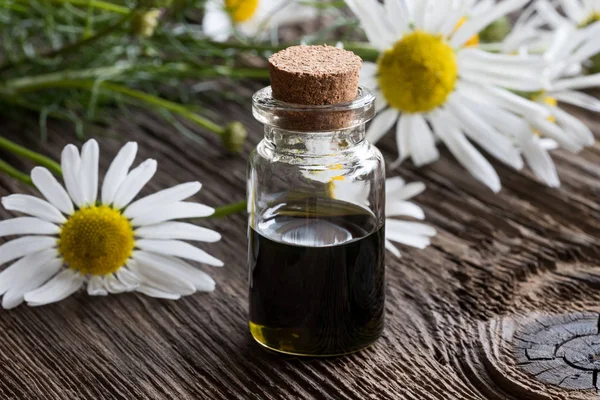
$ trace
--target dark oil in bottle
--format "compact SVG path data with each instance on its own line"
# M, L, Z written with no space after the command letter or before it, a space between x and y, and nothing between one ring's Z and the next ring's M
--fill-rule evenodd
M319 356L347 354L367 347L381 336L384 325L384 227L370 211L349 203L331 199L312 199L284 204L271 208L262 214L255 226L249 229L250 303L250 329L254 338L267 348L289 354Z

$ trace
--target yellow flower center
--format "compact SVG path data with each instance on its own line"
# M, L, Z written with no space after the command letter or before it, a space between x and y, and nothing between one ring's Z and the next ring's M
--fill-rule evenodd
M386 99L391 106L404 112L413 113L427 112L436 108L444 103L449 95L454 89L458 73L457 63L453 49L449 46L441 35L435 35L420 31L416 31L405 36L390 49L384 52L378 61L379 82L381 90Z
M104 275L117 271L127 260L130 256L134 247L134 231L129 221L118 211L106 206L92 206L80 209L73 214L62 227L59 242L59 251L63 258L70 268L83 274Z
M470 47L477 46L480 42L480 38L478 34L474 34L464 45L464 47ZM468 19L467 17L461 17L456 26L454 29L454 32L465 23Z
M226 9L231 16L234 22L238 23L247 21L254 15L258 7L259 0L225 0L225 5Z

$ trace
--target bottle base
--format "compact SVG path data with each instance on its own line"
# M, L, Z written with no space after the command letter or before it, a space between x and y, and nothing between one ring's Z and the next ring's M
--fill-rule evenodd
M265 349L279 354L310 358L316 358L336 357L348 355L359 352L368 348L375 344L379 337L369 342L348 350L322 353L306 351L303 351L292 344L289 340L277 341L267 340L264 333L266 331L277 331L280 329L269 328L249 321L250 332L253 338L259 345Z

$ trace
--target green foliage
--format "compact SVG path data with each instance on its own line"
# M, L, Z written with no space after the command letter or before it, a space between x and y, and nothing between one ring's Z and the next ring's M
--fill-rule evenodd
M79 135L84 135L87 124L110 118L114 113L114 104L149 108L158 111L163 115L172 113L188 119L206 129L222 136L226 129L199 114L198 94L192 85L181 85L182 80L212 78L223 76L261 78L266 77L266 71L235 67L233 55L200 37L201 27L191 18L186 18L186 13L203 6L203 1L185 0L164 1L160 0L135 2L124 0L111 2L98 0L0 0L0 55L0 95L1 111L13 116L15 109L39 112L40 126L44 127L46 118L61 118L74 122ZM179 130L182 126L176 119L168 118Z

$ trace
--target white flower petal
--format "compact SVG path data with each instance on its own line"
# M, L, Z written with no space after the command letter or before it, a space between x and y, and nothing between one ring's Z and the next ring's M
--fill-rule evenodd
M472 16L477 16L485 13L490 11L495 5L495 0L479 0L479 1L472 5L471 11L470 11L469 15Z
M359 80L360 87L361 86L371 90L377 88L378 84L376 74L377 76L378 67L376 63L368 62L363 62L361 69Z
M460 100L466 108L467 107L482 118L505 136L518 142L524 139L529 140L531 136L531 130L529 124L523 119L514 114L499 107L473 101L459 92L456 93L460 95Z
M501 189L500 181L496 172L489 162L480 154L474 146L470 144L463 134L457 129L456 124L450 115L445 112L437 111L433 117L432 120L436 134L440 137L460 163L477 179L488 186L492 191L497 192Z
M398 220L389 218L386 218L386 237L389 232L396 232L419 236L424 236L431 237L436 235L436 230L432 227L419 222L415 222ZM393 240L392 237L389 238Z
M118 280L114 274L108 274L103 277L103 285L106 290L112 294L117 294L125 292L129 290L128 286Z
M14 194L2 198L2 203L5 209L19 212L43 219L44 220L60 224L66 222L66 219L56 207L44 200L28 195Z
M554 82L551 88L552 91L556 91L582 89L596 87L600 87L600 73L597 74L564 79Z
M0 295L6 293L10 288L14 286L14 281L20 277L26 270L31 268L36 269L40 266L42 266L49 262L57 256L57 251L54 249L47 249L24 257L14 263L5 269L0 274Z
M431 33L438 33L445 25L446 20L453 10L454 5L452 1L441 1L443 2L429 0L429 4L424 21L424 30Z
M431 163L439 159L439 155L433 134L424 117L418 114L414 114L412 120L412 125L413 131L411 132L409 140L410 152L414 164L418 167Z
M128 268L141 279L141 283L136 290L137 291L146 286L153 287L164 292L182 295L188 295L192 294L196 291L193 284L173 274L161 267L158 268L154 265L142 263L136 260L129 260L128 264Z
M169 292L163 291L147 285L139 285L135 291L146 295L151 297L170 300L177 300L181 298L180 294Z
M385 242L385 248L398 258L401 258L401 254L399 250L394 246L392 242L386 239Z
M0 237L15 235L54 235L60 233L60 229L58 226L44 220L32 217L21 217L5 220L0 222Z
M461 80L475 84L491 86L499 86L511 90L519 90L527 92L533 92L541 90L546 87L545 81L539 78L544 77L540 74L535 75L519 74L519 71L505 71L504 75L485 69L475 69L471 67L463 67L461 70Z
M184 242L176 240L161 240L141 239L136 241L136 247L154 253L172 256L179 257L196 261L210 265L219 267L223 266L223 262L196 247Z
M137 153L138 146L136 142L129 142L122 147L117 155L112 162L104 178L102 189L102 203L107 205L113 203L115 195L121 184L126 177L130 168L133 163Z
M574 135L578 143L584 146L590 146L594 144L595 138L590 128L577 118L564 111L557 107L554 107L553 110L554 115L558 124L564 126L570 133Z
M83 145L81 155L81 165L79 173L79 180L83 197L83 201L85 205L94 205L97 199L98 185L98 173L99 151L98 143L94 139L90 139Z
M403 188L406 184L405 180L399 176L394 176L396 177L391 177L386 179L385 184L386 198L389 198L401 192Z
M206 4L202 25L203 33L207 36L216 41L223 42L227 40L231 34L233 28L230 16L228 14L220 3L216 1L207 1Z
M152 159L148 159L130 172L120 185L113 202L114 207L118 209L123 208L132 201L151 178L152 178L156 171L157 167L157 162Z
M561 0L562 7L565 13L569 18L572 22L579 23L586 17L585 13L585 9L584 9L579 1L571 0Z
M540 140L533 138L532 140L522 143L522 146L524 157L534 174L550 187L560 187L560 181L554 164L547 150L540 145Z
M129 218L135 218L143 213L147 212L150 207L168 205L182 201L197 193L201 188L201 184L198 182L187 182L155 193L142 198L130 204L123 213Z
M35 167L31 173L31 177L34 184L46 199L59 210L68 215L72 214L74 211L73 203L67 192L52 174L46 168L40 167Z
M455 48L461 47L463 45L473 36L477 34L486 27L496 20L506 15L523 7L529 0L505 0L498 3L493 9L486 13L472 18L468 20L461 26L457 30L451 39L450 44Z
M488 86L493 85L498 85L505 88L523 91L538 91L544 89L548 84L547 80L544 74L540 73L547 65L547 61L540 56L524 56L491 53L475 48L466 48L458 52L458 65L460 72L461 78Z
M33 291L26 293L24 299L31 306L38 306L52 303L60 301L66 298L80 289L84 282L85 278L81 275L69 269L65 269L41 287Z
M117 278L125 285L126 285L128 289L127 291L131 291L135 289L140 283L140 278L135 274L129 270L125 267L121 267L116 273Z
M385 109L388 105L387 99L385 97L381 91L377 89L373 89L373 94L375 97L375 109L376 113L379 113Z
M78 149L73 145L69 144L63 149L61 157L61 166L63 174L63 178L67 190L72 200L77 206L81 206L83 203L83 195L79 180L79 173L81 165L81 162Z
M437 29L437 33L441 34L444 37L448 37L455 32L457 26L461 20L468 12L472 5L467 1L463 1L459 5L451 9L444 18L444 19Z
M25 236L5 243L0 246L0 265L12 260L37 252L55 247L57 243L57 239L53 237L39 236Z
M199 269L192 266L184 261L174 257L164 256L142 251L137 251L134 257L137 261L144 265L150 264L156 268L163 269L167 272L172 274L194 285L195 289L201 291L214 291L215 283L213 279L207 274Z
M178 202L172 204L150 207L132 220L132 226L142 226L156 224L171 220L186 218L196 218L209 216L214 213L214 209L203 204L184 202Z
M563 90L564 91L549 92L548 94L553 97L560 101L584 108L596 112L600 112L600 100L592 96L582 92Z
M542 138L536 141L538 142L541 147L542 148L546 150L554 150L558 148L559 148L559 146L557 142L552 139Z
M101 276L92 276L89 281L87 287L87 291L88 295L93 296L105 296L109 293L104 289L103 284L103 280Z
M206 242L215 242L221 240L221 235L213 230L187 223L179 222L166 222L159 224L146 226L138 228L135 232L136 236L148 239L169 239L190 240L194 240ZM0 224L0 233L1 231L1 222Z
M396 38L388 24L385 18L385 12L383 5L373 0L346 0L346 3L358 18L361 22L361 26L365 32L369 41L372 45L380 50L384 49L390 46Z
M396 143L398 150L398 158L397 163L400 163L410 156L410 142L412 131L413 116L411 114L401 113L398 122L396 126ZM396 167L395 163L391 167L395 168Z
M407 5L405 0L386 0L384 3L385 11L389 21L391 22L391 27L394 34L399 37L408 30L410 21L410 13Z
M505 89L494 87L481 87L462 81L457 84L459 90L467 97L474 101L482 101L485 103L499 106L518 115L522 115L529 118L546 118L550 116L550 112L544 107L534 102L524 98Z
M386 228L386 236L388 240L403 244L420 249L424 249L429 246L431 242L429 238L424 236L419 236L408 234L409 233L393 232L388 233ZM386 246L388 249L390 248Z
M569 63L577 64L583 62L599 53L600 53L600 41L595 38L594 39L582 44L579 48L577 48L569 58Z
M523 161L519 152L511 140L494 129L486 120L482 118L465 106L461 99L460 95L457 94L452 100L448 102L448 107L458 119L469 138L475 142L489 153L501 161L518 170L523 167Z
M542 19L553 27L560 28L561 26L570 25L569 20L565 18L557 11L556 7L551 4L546 0L537 0L534 4L535 11L540 15Z
M577 142L573 136L556 124L545 119L536 118L529 121L533 127L541 132L545 136L557 141L561 147L566 149L574 153L576 153L582 150L583 146Z
M367 140L372 143L377 143L388 131L398 119L398 111L393 108L388 108L375 117L371 123L367 131L366 136Z
M401 187L394 190L387 191L386 198L392 198L395 200L407 200L416 196L424 191L426 187L424 183L420 182L412 182ZM386 185L388 185L392 178L391 178L386 181Z
M430 6L430 0L419 0L415 1L413 6L414 8L412 22L415 28L422 30L426 30L426 20L428 15L427 11Z
M426 217L423 211L419 206L414 203L406 201L396 201L395 199L391 199L387 198L386 201L385 215L388 217L397 216L407 216L422 220Z
M24 270L20 276L12 282L12 287L7 291L2 300L2 307L5 309L10 309L19 305L23 302L25 293L38 288L46 282L52 277L62 268L63 264L61 259L54 259L42 264L34 265L32 264L24 266Z

